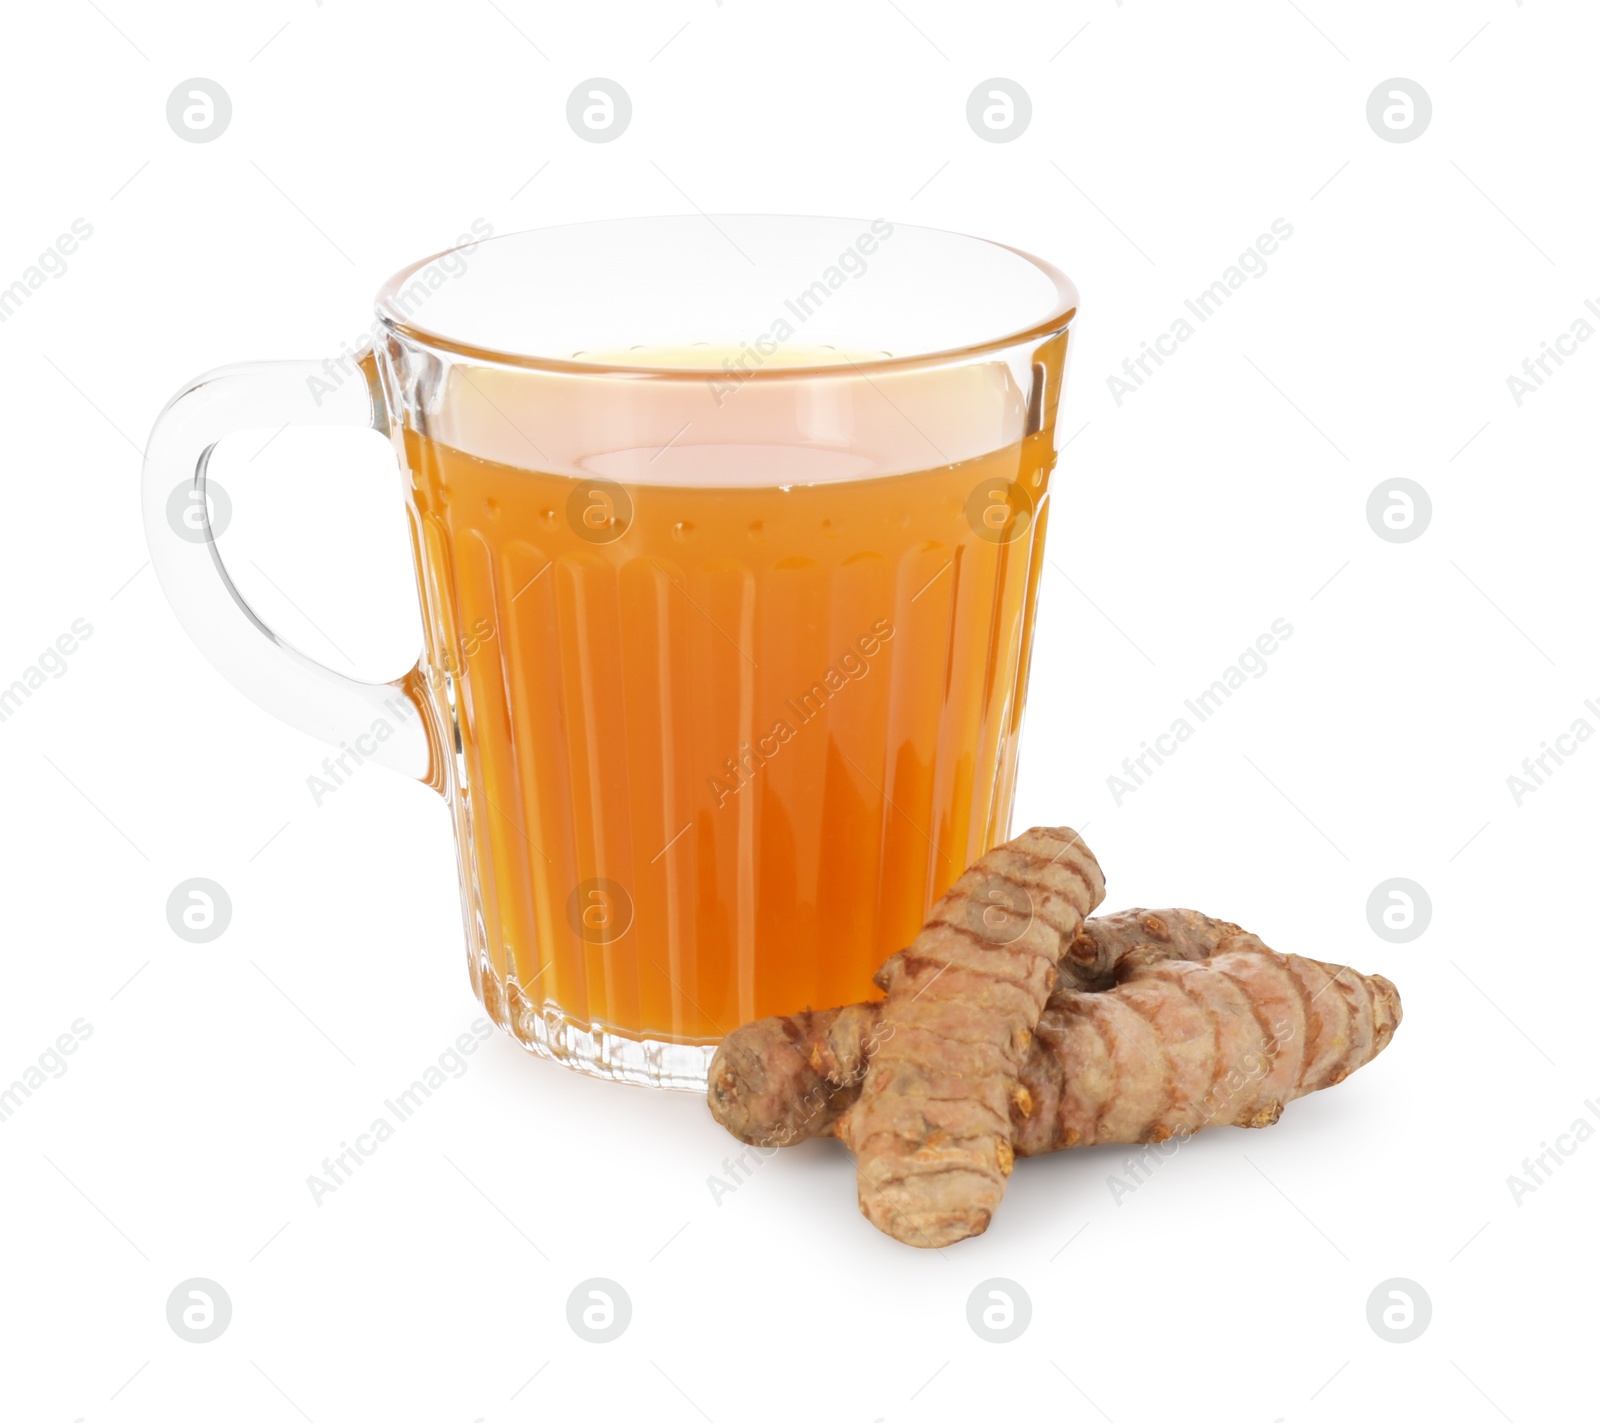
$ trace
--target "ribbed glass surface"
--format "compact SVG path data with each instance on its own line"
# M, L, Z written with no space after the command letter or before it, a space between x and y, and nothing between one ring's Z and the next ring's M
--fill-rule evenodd
M870 997L872 971L917 931L932 900L1007 828L1046 503L1047 449L1038 435L979 458L881 477L763 486L749 473L761 450L716 455L748 462L741 477L703 486L587 480L484 460L408 431L412 521L423 585L429 683L455 750L453 787L474 982L496 1018L532 1048L605 1075L690 1087L702 1081L709 1045L747 1019Z

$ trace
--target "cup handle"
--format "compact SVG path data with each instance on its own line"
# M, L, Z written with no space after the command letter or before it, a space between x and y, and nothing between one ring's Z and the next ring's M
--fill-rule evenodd
M393 683L365 683L323 665L290 645L254 612L231 579L216 544L206 487L208 459L221 436L241 429L284 425L365 426L389 435L389 418L370 345L343 374L315 361L257 362L222 367L195 378L169 402L156 421L145 453L142 500L146 536L153 566L177 618L205 657L231 683L267 711L313 736L444 790L444 762L421 664Z

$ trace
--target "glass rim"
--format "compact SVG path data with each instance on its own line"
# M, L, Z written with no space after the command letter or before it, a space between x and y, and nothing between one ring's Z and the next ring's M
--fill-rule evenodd
M721 366L672 366L540 356L481 346L412 324L394 307L394 295L422 270L456 252L470 252L486 244L566 228L669 219L687 220L688 214L643 214L521 229L454 245L403 266L382 283L373 301L378 324L387 331L431 350L442 351L481 363L559 374L636 379L701 381L726 374ZM948 365L1054 336L1070 327L1077 314L1079 295L1074 282L1052 263L1021 248L973 234L909 223L902 226L958 237L1004 251L1033 266L1053 284L1057 298L1047 315L994 337L915 354L868 359L757 368L741 372L741 380L771 382L840 377L850 373L869 376ZM746 213L698 214L715 227L717 219L754 218L785 221L854 221L820 214Z

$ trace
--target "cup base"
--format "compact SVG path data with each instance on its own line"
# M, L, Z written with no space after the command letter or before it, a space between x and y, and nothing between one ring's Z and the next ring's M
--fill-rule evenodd
M716 1045L675 1043L627 1035L593 1024L576 1020L551 1005L531 1004L516 983L501 985L488 963L481 963L473 984L491 1020L532 1054L593 1077L647 1087L705 1093Z

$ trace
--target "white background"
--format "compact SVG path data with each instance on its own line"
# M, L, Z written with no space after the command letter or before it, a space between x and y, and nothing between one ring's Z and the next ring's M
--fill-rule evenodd
M1600 299L1594 166L1600 15L1576 1L987 4L675 0L649 5L64 2L6 9L4 286L80 216L94 234L0 329L7 462L0 684L10 684L78 617L94 633L0 730L8 923L0 1007L1 1082L83 1018L93 1035L0 1129L5 1241L0 1410L21 1420L509 1420L548 1417L947 1419L1040 1411L1074 1420L1540 1419L1587 1408L1600 1142L1585 1142L1520 1203L1507 1180L1600 1098L1592 881L1600 743L1588 742L1518 806L1505 779L1600 696L1592 627L1595 341L1518 406L1505 379ZM137 513L138 454L160 405L193 373L236 359L333 355L362 331L379 281L485 218L499 231L618 214L691 211L817 211L974 230L1057 260L1083 291L1015 823L1084 827L1111 881L1107 906L1186 904L1244 922L1276 946L1391 976L1407 1018L1384 1057L1264 1133L1208 1132L1118 1204L1107 1184L1127 1153L1105 1148L1021 1163L990 1233L937 1254L895 1245L857 1215L850 1159L831 1142L782 1153L716 1204L708 1184L733 1148L696 1098L595 1083L528 1057L499 1034L338 1192L315 1205L305 1181L480 1014L465 979L448 816L430 791L369 767L317 808L305 786L325 751L243 701L187 643L148 568ZM408 666L419 636L391 453L375 436L291 431L228 441L212 469L235 496L231 565L269 621L335 666L390 678ZM1278 617L1295 628L1269 666L1120 806L1105 779ZM1106 380L1279 217L1295 229L1268 267L1120 406ZM582 143L564 122L567 93L594 74L626 86L635 116L615 143ZM215 143L181 143L164 120L168 93L197 74L225 86L235 113ZM213 944L189 945L167 927L167 894L192 875L225 885L234 919ZM1013 143L980 142L964 118L968 93L994 75L1026 87L1034 119ZM580 1341L565 1318L572 1287L600 1275L627 1289L633 1323L613 1344ZM198 1275L226 1288L234 1318L215 1343L180 1340L164 1314L173 1286ZM1367 895L1392 875L1420 882L1434 906L1426 933L1396 946L1368 927ZM1396 75L1428 90L1434 118L1415 142L1382 142L1365 119L1369 92ZM1429 490L1433 521L1414 542L1386 543L1367 524L1368 494L1397 475ZM967 1324L968 1294L992 1276L1025 1288L1033 1321L1013 1344L986 1343ZM1433 1322L1406 1345L1368 1327L1367 1296L1392 1276L1423 1286Z

